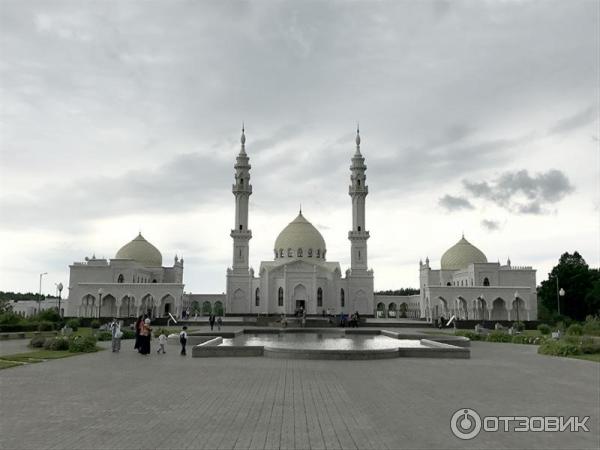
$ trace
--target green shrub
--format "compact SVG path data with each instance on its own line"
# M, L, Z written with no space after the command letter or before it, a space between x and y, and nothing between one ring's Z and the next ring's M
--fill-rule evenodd
M545 324L541 324L537 326L537 330L543 335L550 335L551 331L551 329L549 325Z
M135 338L135 334L133 331L129 330L121 329L121 330L123 334L122 339L133 339Z
M103 331L98 333L97 334L97 340L100 341L111 341L112 339L112 333L110 332Z
M512 326L514 330L518 331L522 331L525 329L525 325L523 322L519 321L520 322L513 322Z
M37 321L59 322L62 319L56 309L52 308L51 309L47 309L42 311L38 314L36 316Z
M583 354L595 354L600 353L600 343L596 343L592 340L588 340L590 341L583 342L580 347Z
M469 330L461 331L463 330L460 330L456 331L455 335L465 337L473 341L477 341L482 340L482 335L479 334L473 331L467 331Z
M80 322L78 319L74 318L73 319L69 319L66 323L66 326L70 328L74 331L77 331L80 326Z
M90 326L93 329L98 329L100 326L101 325L99 320L94 319L94 320L91 321Z
M74 353L85 352L93 352L97 351L96 342L96 338L93 336L79 336L77 335L69 339L69 351Z
M35 348L42 348L44 345L46 338L42 336L38 335L35 335L30 341L30 342L29 346Z
M589 315L586 319L583 325L583 333L586 335L600 336L600 317L597 317Z
M53 322L45 321L40 321L42 322L38 322L37 330L40 331L50 331L54 330L54 324Z
M22 318L21 316L11 311L8 311L0 315L0 324L4 325L17 324L21 322Z
M69 350L69 339L62 337L54 337L52 338L46 338L44 344L44 348L48 350L59 351Z
M583 328L581 325L577 324L573 324L568 327L567 332L566 330L567 335L575 336L579 336L583 335Z
M547 340L539 346L538 351L539 354L551 355L556 356L569 356L578 355L582 354L581 346L567 342L563 341Z
M490 342L511 342L512 340L512 336L504 332L497 330L490 332L490 334L488 335L486 340Z
M0 325L0 332L19 332L38 331L38 322L32 322L28 323L26 322L21 322L23 323L7 324Z

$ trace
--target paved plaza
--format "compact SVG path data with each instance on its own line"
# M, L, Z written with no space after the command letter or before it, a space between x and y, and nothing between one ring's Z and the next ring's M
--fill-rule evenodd
M143 357L132 350L132 341L124 341L122 353L116 354L106 351L8 369L0 371L1 405L0 448L7 449L276 449L490 448L597 448L599 444L599 399L600 365L592 362L536 355L536 346L473 342L470 360L403 358L369 361L320 361L259 358L202 358L180 357L176 346L168 345L168 354ZM481 415L523 416L574 415L591 416L589 433L481 433L471 441L461 441L450 432L450 418L455 411L465 407L473 408ZM1 347L20 345L14 342L1 342Z

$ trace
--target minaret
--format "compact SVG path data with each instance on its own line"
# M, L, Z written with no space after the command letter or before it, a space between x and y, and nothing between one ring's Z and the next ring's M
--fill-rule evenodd
M236 159L235 170L235 183L232 187L232 191L235 197L235 223L230 235L233 239L233 263L232 267L234 272L248 272L249 262L249 241L252 236L251 230L248 229L248 211L249 197L252 193L252 187L250 184L250 168L249 159L245 151L245 133L244 126L242 126L241 143L240 151Z
M365 203L368 193L368 189L365 172L368 169L364 163L364 158L360 151L360 138L359 129L357 126L356 141L356 151L352 158L351 171L351 184L349 188L349 194L352 200L352 229L347 236L351 242L351 268L352 272L359 271L365 271L368 269L367 260L367 241L369 238L369 233L366 229L365 219Z

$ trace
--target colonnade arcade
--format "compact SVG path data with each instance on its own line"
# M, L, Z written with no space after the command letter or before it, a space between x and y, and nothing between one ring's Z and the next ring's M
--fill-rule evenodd
M426 297L425 316L428 320L434 320L440 317L450 318L453 315L462 320L500 320L517 321L530 320L530 311L522 297L518 295L514 296L509 300L500 296L494 296L486 298L483 294L473 298L466 298L462 296L451 298L448 296L438 295L433 298Z
M169 293L163 294L158 298L150 293L135 296L130 293L116 296L109 292L101 294L97 293L88 293L83 296L79 307L79 317L136 317L143 314L149 314L152 318L166 316L169 312L175 316L181 313L176 306L177 302L173 294Z

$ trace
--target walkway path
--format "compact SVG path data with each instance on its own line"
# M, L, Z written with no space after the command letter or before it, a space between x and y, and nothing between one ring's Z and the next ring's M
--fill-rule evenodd
M177 347L169 345L167 354L144 357L132 351L132 341L124 341L122 353L102 352L8 369L0 371L0 449L142 449L293 448L306 449L457 448L596 448L598 442L600 364L586 361L540 356L534 346L474 342L471 360L399 359L368 361L315 361L260 358L195 358L178 356ZM483 415L591 415L591 433L483 433L471 441L461 441L451 434L449 422L453 412L464 407L473 408Z

